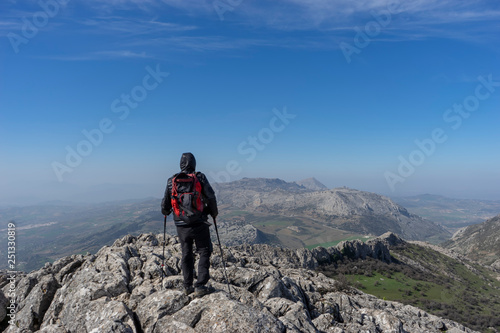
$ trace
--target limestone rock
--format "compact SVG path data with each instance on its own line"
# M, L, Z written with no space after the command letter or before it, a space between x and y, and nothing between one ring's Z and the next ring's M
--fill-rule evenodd
M363 245L356 242L344 243L340 248L318 249L313 251L284 249L265 245L242 245L225 249L228 281L226 281L220 254L216 250L211 258L211 284L215 291L201 298L183 294L179 263L181 254L177 238L169 235L165 240L165 258L162 258L164 238L160 235L144 234L139 236L126 236L116 241L112 246L104 247L95 255L66 257L35 271L18 277L16 283L18 311L15 324L6 328L6 332L86 333L103 332L245 332L402 332L438 332L443 329L469 333L473 331L455 322L428 314L417 308L395 302L384 301L355 290L345 293L336 291L335 281L313 270L321 263L336 261L341 255L372 256L382 260L387 259L388 249L381 239ZM162 282L161 265L162 259L165 263L164 271L167 275ZM8 286L3 285L4 296Z
M452 239L444 244L445 247L483 264L490 265L494 268L500 268L500 215L496 216L483 222L483 223L471 225L460 230L454 234Z
M5 297L5 296L2 290L0 290L0 322L1 322L6 318L7 312L7 308L9 304L9 299Z

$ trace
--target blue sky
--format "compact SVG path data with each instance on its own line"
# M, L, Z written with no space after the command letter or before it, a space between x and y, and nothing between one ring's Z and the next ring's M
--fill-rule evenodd
M393 196L432 193L450 196L500 200L499 108L500 104L500 3L496 1L434 1L338 0L257 2L242 0L191 1L169 0L124 0L100 1L52 0L30 1L9 0L0 3L0 189L0 202L45 199L79 199L77 193L121 185L121 194L132 197L161 196L167 176L177 171L181 152L192 151L198 159L198 167L214 181L235 180L244 177L276 177L291 181L314 176L329 187L346 186Z

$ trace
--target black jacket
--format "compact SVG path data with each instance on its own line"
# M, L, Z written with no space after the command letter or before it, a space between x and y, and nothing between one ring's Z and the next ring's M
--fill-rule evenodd
M218 215L218 211L215 193L208 180L204 174L200 172L196 172L196 175L202 187L202 195L205 206L200 223L208 220L208 215L210 215L214 218ZM176 174L168 179L164 196L161 204L162 214L165 215L169 215L172 211L171 199L172 187L172 179L178 174ZM195 173L196 161L192 153L184 153L181 158L180 165L181 172L192 174ZM174 221L177 226L183 226L187 225L184 221L178 220L174 213Z

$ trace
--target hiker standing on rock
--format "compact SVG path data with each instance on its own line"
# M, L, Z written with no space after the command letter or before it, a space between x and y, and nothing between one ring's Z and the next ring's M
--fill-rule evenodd
M210 292L206 286L209 279L210 256L212 251L208 215L215 219L218 213L215 193L205 175L200 172L195 172L196 162L193 153L184 153L181 158L180 163L181 172L175 174L168 179L164 197L161 204L162 214L166 216L173 212L173 216L182 249L182 259L181 264L184 281L184 288L187 296L195 291L195 296L200 297ZM196 249L200 256L198 267L197 281L193 284L194 259L193 250L193 243L195 243Z

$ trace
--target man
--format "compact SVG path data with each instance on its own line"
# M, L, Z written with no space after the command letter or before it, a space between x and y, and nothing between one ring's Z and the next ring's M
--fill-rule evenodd
M196 164L195 157L190 153L184 153L181 158L180 163L181 172L176 174L168 179L164 197L161 204L162 214L168 216L173 210L174 216L174 220L182 249L182 259L181 264L184 281L184 289L187 296L195 291L195 297L200 297L210 292L206 285L209 279L210 256L212 251L212 241L211 243L208 215L211 215L213 219L218 215L218 211L215 194L205 175L200 172L195 172ZM189 175L194 175L201 186L201 212L196 208L186 206L186 200L181 198L182 186L177 179L190 180L195 180ZM196 249L200 256L197 279L193 289L194 254L193 253L193 241L196 245ZM192 197L187 196L191 202Z

